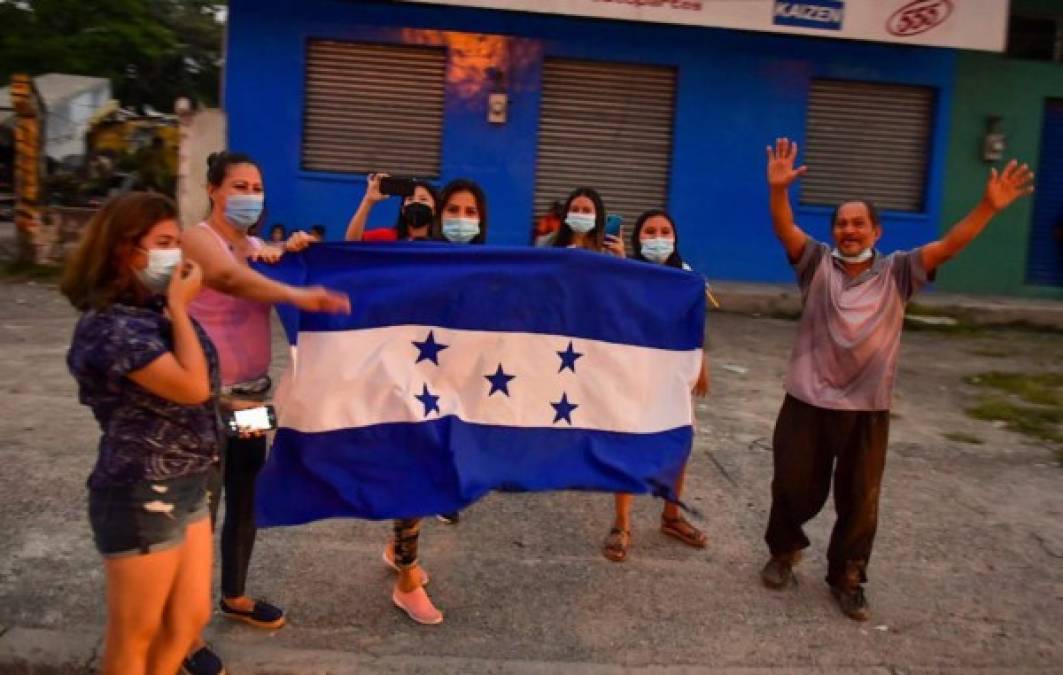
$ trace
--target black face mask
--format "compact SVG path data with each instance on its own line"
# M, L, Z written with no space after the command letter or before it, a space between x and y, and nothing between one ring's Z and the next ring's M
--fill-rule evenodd
M432 210L428 205L418 202L412 202L403 208L402 215L404 222L409 230L429 226L432 222L434 216Z

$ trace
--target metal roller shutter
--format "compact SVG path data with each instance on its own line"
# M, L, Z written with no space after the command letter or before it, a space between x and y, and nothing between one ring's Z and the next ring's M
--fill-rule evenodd
M870 199L880 209L922 213L925 207L926 182L935 99L935 90L928 87L867 83L836 80L813 80L810 90L804 160L810 170L801 182L801 204L833 206L848 199Z
M439 175L446 59L444 49L310 40L307 48L302 155L302 168L309 170L351 173L385 171L398 175L435 177Z
M544 63L535 192L536 217L545 214L554 200L563 201L573 189L584 186L595 188L600 192L608 212L623 215L625 242L636 218L647 209L666 207L671 160L676 73L674 68L547 58Z
M1046 103L1043 121L1040 160L1036 177L1036 188L1027 264L1026 283L1050 286L1063 286L1063 100L1051 100Z

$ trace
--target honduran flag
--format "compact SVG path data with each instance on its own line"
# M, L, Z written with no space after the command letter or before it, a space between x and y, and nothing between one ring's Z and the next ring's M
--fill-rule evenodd
M319 284L350 294L353 313L343 316L284 310L281 314L294 346L292 362L275 395L279 429L256 487L259 526L293 525L330 517L403 518L458 511L491 491L542 491L571 489L655 494L667 498L691 449L693 412L690 392L699 372L705 320L704 281L694 273L577 250L397 243L393 244L318 244L263 270L278 280L307 285Z

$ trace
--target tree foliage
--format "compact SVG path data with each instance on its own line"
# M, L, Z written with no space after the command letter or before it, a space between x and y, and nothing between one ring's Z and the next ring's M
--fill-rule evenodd
M169 112L176 97L184 95L206 105L217 104L224 25L216 19L226 3L203 0L0 0L0 80L8 83L13 72L25 72L35 75L57 72L106 77L111 80L114 93L123 105L141 108L146 105Z

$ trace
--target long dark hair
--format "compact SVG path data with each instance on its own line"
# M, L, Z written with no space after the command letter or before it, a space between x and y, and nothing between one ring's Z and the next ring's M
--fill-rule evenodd
M569 247L572 243L574 233L566 221L570 209L573 201L582 196L590 198L595 207L595 228L586 235L592 237L595 250L602 250L604 239L605 208L602 199L595 189L587 187L580 187L573 191L568 197L565 203L560 217L561 221L553 246L558 247Z
M633 258L641 261L652 262L643 256L640 237L642 229L647 221L651 218L658 216L664 217L671 224L675 237L675 248L672 254L664 261L665 265L683 269L684 263L679 252L679 232L672 217L665 209L651 209L641 214L637 220L632 231L631 240L631 248L633 252Z
M435 231L433 239L444 240L441 229L441 223L446 205L452 196L460 192L470 192L473 196L476 203L480 219L480 233L467 243L472 244L484 244L487 237L488 217L486 195L477 182L464 178L459 178L448 183L441 192L439 206L435 223Z
M66 263L65 271L59 288L77 310L102 309L116 303L136 304L145 297L128 263L130 257L142 238L159 222L177 218L177 207L170 198L159 193L131 192L110 199L92 218L85 229L79 246Z
M415 188L419 187L425 189L430 195L433 201L433 221L429 224L428 233L429 238L435 238L434 232L436 223L438 223L441 206L439 191L433 185L426 181L417 179L413 181ZM400 203L394 228L399 241L407 240L409 234L409 230L404 215L404 211L406 204Z

